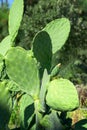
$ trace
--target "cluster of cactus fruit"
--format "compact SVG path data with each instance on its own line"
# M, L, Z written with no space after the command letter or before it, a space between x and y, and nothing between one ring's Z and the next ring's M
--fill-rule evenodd
M35 35L34 40L33 38L31 50L26 50L20 47L16 46L15 45L15 39L18 33L18 30L22 19L23 11L23 0L14 0L14 2L10 10L9 17L9 30L9 34L0 44L0 129L2 130L6 130L6 126L8 125L11 115L12 111L14 107L14 102L13 98L15 94L21 93L21 96L19 102L19 106L20 126L20 130L62 130L68 128L69 130L67 123L63 124L69 119L66 118L66 114L68 111L72 111L79 107L79 101L77 92L75 86L69 80L61 78L54 78L58 72L59 70L59 64L54 67L52 66L53 58L55 58L55 53L60 50L65 43L68 37L70 30L70 24L69 20L65 18L57 19L49 23L45 28Z

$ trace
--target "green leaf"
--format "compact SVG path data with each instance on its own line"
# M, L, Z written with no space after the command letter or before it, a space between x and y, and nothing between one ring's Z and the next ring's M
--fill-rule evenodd
M8 91L7 84L9 82L5 81L2 81L4 82L0 82L0 129L2 129L8 124L10 117L12 109L12 101L9 90Z
M56 111L53 111L49 114L44 116L42 120L41 119L40 123L43 127L45 130L63 130L63 126L61 124L59 119L58 118Z
M52 53L52 49L51 40L47 32L43 31L42 31L38 33L35 37L33 41L33 51L36 58L39 63L40 61L40 65L43 67L41 68L47 68L48 72L50 70L51 66Z
M33 100L29 95L25 94L25 96L24 94L20 100L20 104L19 102L20 106L20 114L21 128L22 130L26 130L29 126L34 117L34 105Z
M71 111L75 109L79 106L79 101L77 92L75 87L69 80L60 78L61 79L56 79L50 82L48 86L48 90L46 98L47 105L51 107L56 110L63 111Z
M87 119L83 119L81 120L76 123L75 123L73 127L74 127L74 130L86 130L87 128Z
M69 20L65 18L60 18L62 19L57 19L53 21L48 24L47 25L43 30L44 31L45 31L49 34L52 44L52 50L53 54L57 52L57 51L61 49L61 48L65 43L68 37L70 30L70 24Z
M13 80L19 87L21 91L22 89L22 91L27 93L35 98L37 98L37 96L39 92L40 83L39 82L39 77L37 64L35 58L34 58L30 55L29 51L27 51L24 49L20 47L14 47L10 49L7 54L5 58L6 68L7 73L11 80Z
M13 44L11 40L11 38L9 34L8 36L4 38L0 44L0 54L5 55L8 50L10 49Z
M9 34L11 35L13 42L18 32L18 28L19 29L22 18L23 12L23 8L24 4L23 6L23 0L14 0L13 4L10 10L9 17Z

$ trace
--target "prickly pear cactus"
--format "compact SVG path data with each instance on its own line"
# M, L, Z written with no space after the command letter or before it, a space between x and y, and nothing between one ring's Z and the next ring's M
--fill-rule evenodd
M3 39L1 43L0 44L0 54L5 55L8 50L13 46L14 46L14 42L13 42L18 32L18 28L19 29L22 18L23 12L23 0L14 0L13 4L10 10L9 17L9 22L8 20L9 24L9 35Z
M34 97L32 98L37 98L37 97L39 93L39 89L40 85L39 80L39 76L37 64L36 60L30 55L29 51L27 51L24 49L20 47L14 47L10 49L5 57L6 70L9 77L9 78L15 82L23 92L25 92L30 95Z
M61 124L59 119L58 118L56 111L52 111L52 112L44 116L40 122L44 129L47 130L63 130L63 128L62 124Z
M61 79L56 79L50 82L48 86L48 91L46 97L46 101L47 105L56 110L63 111L71 111L79 107L79 101L77 92L75 87L69 80L60 78Z
M9 121L12 110L12 101L11 96L14 96L14 93L17 92L21 91L23 95L20 99L19 104L20 112L19 117L20 115L20 123L21 121L20 128L22 130L45 130L63 130L63 126L61 125L57 110L58 111L64 112L69 111L76 109L79 105L78 95L76 90L74 86L69 80L63 79L56 79L52 81L51 78L52 78L58 74L59 70L59 66L53 67L55 68L51 71L52 66L52 62L54 54L59 50L60 50L65 43L68 37L70 30L70 24L69 20L65 18L57 19L49 23L43 30L36 34L33 40L33 45L32 49L28 51L20 47L13 47L14 45L14 41L18 33L18 32L21 22L23 14L24 1L22 0L14 0L14 2L10 10L8 24L9 22L9 34L0 44L0 77L2 73L2 71L5 67L5 76L2 76L0 84L0 130L5 130L5 128ZM10 94L9 90L12 92L10 96ZM4 78L8 78L8 82L6 79Z
M70 23L68 19L66 18L60 18L62 19L57 19L47 24L45 28L43 30L47 32L49 34L52 44L52 52L53 54L57 52L57 51L61 49L61 48L65 43L68 37L70 30Z
M43 31L42 31L38 33L35 37L33 41L33 51L36 58L39 63L40 61L40 63L42 67L43 68L47 68L48 72L49 71L51 67L52 53L52 49L51 40L47 32Z
M12 101L10 93L7 87L8 82L6 81L2 81L4 82L0 82L0 130L3 130L1 129L6 128L4 127L8 124L12 110Z
M29 95L25 94L25 96L24 94L20 100L19 104L20 108L20 115L19 113L20 117L21 125L21 130L26 130L28 128L34 117L34 105L33 100Z
M9 48L11 48L11 47L13 44L11 40L11 36L9 34L8 36L4 38L0 44L0 53L1 55L5 55Z
M9 26L9 35L11 36L12 40L13 42L16 36L17 36L18 30L19 29L23 14L23 6L24 8L23 0L14 0L13 4L10 10L9 17L9 22L8 20Z
M47 25L43 30L36 34L33 40L33 49L34 55L36 58L39 63L40 61L40 64L42 68L46 68L48 71L49 72L51 67L52 59L53 54L54 54L62 48L62 47L65 43L68 37L70 30L70 24L69 20L65 18L60 18L62 19L57 19L47 24Z

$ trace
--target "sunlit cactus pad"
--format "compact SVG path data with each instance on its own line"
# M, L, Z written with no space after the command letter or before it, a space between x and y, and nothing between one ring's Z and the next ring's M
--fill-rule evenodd
M79 101L77 92L75 87L69 80L60 78L61 79L56 79L50 82L48 88L47 96L46 97L46 101L48 105L54 109L62 111L69 111L73 110L79 106Z
M29 52L30 51L27 51L24 49L20 47L14 47L10 49L5 57L5 60L7 73L11 80L12 80L20 87L20 91L21 89L22 91L34 96L38 94L39 88L39 77L37 65L36 60L33 58L32 57Z

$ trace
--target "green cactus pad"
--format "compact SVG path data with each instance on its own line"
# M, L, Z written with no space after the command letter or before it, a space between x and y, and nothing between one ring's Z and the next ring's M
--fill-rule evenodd
M22 130L26 130L29 126L34 116L34 104L32 99L29 95L25 94L25 96L24 94L20 100L19 104L20 108L20 114L21 128Z
M36 98L39 92L39 85L40 85L39 81L39 77L37 65L36 60L30 56L30 55L29 51L27 51L24 49L20 47L14 47L10 49L5 57L6 70L8 75L12 81L13 80L19 87L21 91L22 89L22 91L27 93L35 98L35 96Z
M52 53L52 49L51 40L47 32L43 31L42 31L38 33L35 37L33 41L33 51L36 58L39 63L40 61L40 65L43 67L41 68L47 68L48 72L50 70L51 66Z
M1 55L5 55L6 53L11 47L13 43L12 43L10 35L8 35L8 36L4 38L0 44L0 53Z
M18 32L18 28L19 29L22 18L23 13L23 9L24 3L23 5L23 0L14 0L13 4L10 10L9 17L9 34L11 35L13 42Z
M79 106L79 101L77 92L75 87L69 80L60 78L61 79L56 79L50 82L48 86L48 90L46 98L46 101L47 105L56 110L63 111L71 111L75 109Z
M49 34L52 44L52 50L53 54L57 52L57 51L61 49L61 48L65 43L68 37L70 30L70 24L69 20L65 18L60 18L62 19L57 19L47 24L47 25L43 30L47 32Z
M8 91L7 84L9 82L5 81L2 81L4 82L0 82L0 130L4 128L6 125L7 124L8 124L10 117L12 109L12 101L9 90Z
M45 130L63 130L63 128L62 124L61 124L59 119L58 118L56 111L52 111L51 113L44 116L40 122L40 123L43 127Z

